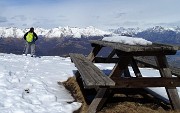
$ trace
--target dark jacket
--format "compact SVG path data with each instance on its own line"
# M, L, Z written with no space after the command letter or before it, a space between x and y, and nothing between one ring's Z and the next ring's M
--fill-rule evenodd
M36 33L34 31L33 33L33 37L34 35L33 40L32 42L36 42L34 41L38 40L38 37ZM26 40L26 38L27 34L31 31L27 32L24 36L24 40Z

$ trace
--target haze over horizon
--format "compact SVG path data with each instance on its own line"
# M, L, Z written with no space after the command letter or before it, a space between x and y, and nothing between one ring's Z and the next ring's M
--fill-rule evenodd
M150 0L152 1L146 0L135 0L137 1L129 0L88 0L36 0L0 0L0 27L9 27L28 28L32 26L35 27L50 28L62 26L63 27L67 26L76 27L82 27L93 26L97 28L104 29L117 28L121 26L124 27L138 27L143 28L155 26L159 25L172 27L173 26L180 26L180 12L179 8L180 0Z

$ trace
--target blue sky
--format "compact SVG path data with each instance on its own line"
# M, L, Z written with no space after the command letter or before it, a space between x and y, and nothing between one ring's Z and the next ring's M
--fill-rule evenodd
M139 27L141 28L150 27L158 25L165 26L180 26L180 10L179 3L180 5L180 0L0 0L0 27L11 27L28 28L32 26L37 27L50 28L62 26L63 27L67 26L76 27L82 27L93 26L102 29L106 29L122 27Z

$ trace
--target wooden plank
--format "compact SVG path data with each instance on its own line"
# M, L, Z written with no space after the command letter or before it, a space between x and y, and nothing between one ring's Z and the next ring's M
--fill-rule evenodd
M116 51L114 48L113 51L110 53L105 62L110 62L112 57L115 55Z
M116 63L116 64L112 70L109 76L111 77L118 76L120 77L124 72L127 68L129 63L130 63L132 57L130 56L121 56L119 59L118 63Z
M97 86L113 86L115 85L114 81L113 81L107 76L97 67L84 56L80 54L70 54L70 56L78 70L87 88L93 88Z
M170 104L170 103L169 99L166 98L154 91L148 88L143 88L144 90L145 91L155 97L155 100L157 98L159 100L165 103L166 104Z
M156 50L156 53L161 52L163 52L165 54L170 54L168 55L172 54L170 55L174 54L173 55L175 54L178 49L179 51L179 47L170 45L165 45L161 44L161 45L156 44L148 45L142 46L144 45L130 45L114 42L103 41L97 40L91 40L90 42L93 44L104 46L111 47L114 49L120 50L126 52L142 52L142 51L147 53L150 52L155 52Z
M92 70L90 71L91 70L87 70L94 73L90 75L93 76L96 81L99 82L100 79L101 80L104 81L105 86L110 86L108 85L112 86L110 85L114 86L116 84L107 76L97 67L91 62L89 61L87 61L89 66L90 66ZM99 80L97 79L97 75L99 79ZM86 59L85 56L84 59ZM94 76L95 74L96 76Z
M89 64L85 65L82 63L80 69L78 69L79 71L82 70L81 72L81 76L82 76L84 81L89 81L89 80L88 76L92 78L95 83L94 85L105 86L105 81L101 78L102 77L98 75L100 74L96 74L98 73L94 71L94 70Z
M94 80L91 76L89 76L89 73L87 73L86 69L85 71L83 70L84 68L81 68L81 66L83 66L83 65L81 65L81 63L79 62L78 58L76 58L77 56L75 54L70 54L71 60L72 59L76 67L77 67L78 70L79 70L79 72L82 75L82 74L85 74L87 76L84 78L84 76L81 77L83 78L83 81L87 86L94 86L94 84L96 84ZM85 78L87 78L87 80L86 81L84 81ZM87 73L87 74L86 73Z
M170 69L169 69L166 57L163 55L161 56L156 56L155 58L157 65L159 68L160 73L162 77L172 77ZM173 87L169 88L165 87L166 89L166 91L168 95L170 101L173 109L178 110L180 110L180 100L176 87Z
M137 62L145 65L156 69L160 69L156 66L158 65L156 63L154 57L150 57L152 58L150 60L149 57L134 57L135 61Z
M139 88L154 87L179 87L180 85L180 79L177 77L137 77L139 78L135 77L120 77L122 78L118 77L111 77L112 80L116 82L116 85L110 88Z
M141 58L143 57L135 57L135 59L134 57L135 61L140 62L138 63L145 64L147 66L157 69L158 69L157 65L154 59L148 59L147 57ZM171 73L176 76L180 77L180 68L176 68L176 67L169 66L170 70L171 68Z
M108 98L110 94L111 90L110 92L108 88L100 88L97 93L95 97L89 107L87 113L97 113L97 111L99 111L101 109Z
M74 62L80 73L82 77L82 79L85 83L86 86L90 86L93 87L97 85L104 86L105 86L105 82L103 81L102 80L99 76L98 77L97 75L95 79L93 76L90 75L94 75L95 77L96 74L92 68L90 66L88 62L84 61L84 57L83 59L82 56L75 54L73 55L77 57L76 58L71 56L71 58L74 58L73 61L76 60L76 62Z
M124 71L124 77L131 77L130 72L128 67L126 67L126 69Z
M107 86L114 86L115 84L116 83L107 76L98 68L92 63L90 63L91 67L94 71L94 73L95 71L97 75L104 81L106 87ZM100 81L96 79L96 75L95 77L94 75L95 78L94 78L97 82Z
M107 58L99 57L95 57L94 60L95 63L117 63L119 60L119 58Z
M139 69L135 60L133 59L135 58L132 58L131 63L131 65L136 77L142 77L142 75Z
M88 98L86 98L87 96L87 92L84 88L84 85L80 74L79 71L76 71L75 74L76 81L79 86L80 89L83 95L84 101L85 99L86 104L90 103L89 102Z
M103 46L95 45L93 49L90 53L87 58L88 59L91 61L94 61L95 56L98 54L102 47Z
M158 45L163 46L173 46L176 50L180 50L180 46L178 45L174 45L162 43L154 43L154 45L156 45L160 46Z
M150 51L142 51L144 50L140 51L131 51L127 52L127 51L118 50L119 54L123 55L132 56L155 56L163 54L164 55L172 55L176 54L176 51L169 50L163 51L162 50L156 51L158 50Z

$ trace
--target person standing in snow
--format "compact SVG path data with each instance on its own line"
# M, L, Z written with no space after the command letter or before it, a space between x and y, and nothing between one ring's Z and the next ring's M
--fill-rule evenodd
M27 56L29 49L30 47L31 49L31 57L33 57L35 53L35 43L38 39L38 37L36 33L35 34L34 29L32 26L29 31L26 33L25 32L24 39L26 40L26 44L25 55Z

